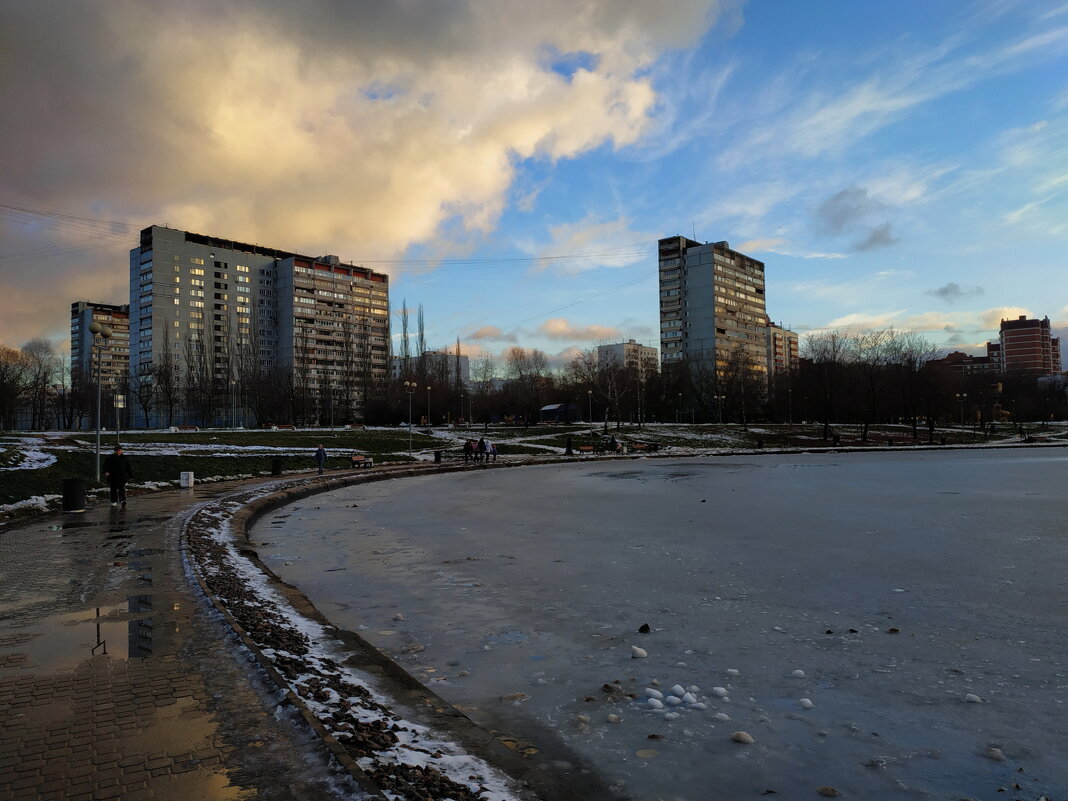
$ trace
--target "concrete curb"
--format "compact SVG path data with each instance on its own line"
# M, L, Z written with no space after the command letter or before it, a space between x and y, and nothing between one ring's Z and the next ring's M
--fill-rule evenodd
M483 759L521 785L528 796L564 801L613 801L620 797L608 790L591 769L562 777L545 772L543 763L555 756L542 748L536 750L544 759L523 758L503 744L503 740L518 745L518 739L501 732L487 731L405 671L402 667L354 632L339 629L324 616L299 589L284 582L263 563L247 538L253 523L272 510L321 493L366 483L398 478L466 472L471 470L576 463L577 458L569 457L493 463L486 465L451 465L433 464L387 468L360 469L342 476L312 476L254 499L227 517L241 554L252 562L301 614L320 624L345 644L350 657L345 662L388 682L390 696L425 715L430 726L455 738L468 752ZM186 556L188 564L202 591L283 693L285 702L293 706L317 733L340 766L367 792L384 800L386 796L300 698L214 592L192 556ZM182 537L187 549L191 548L185 531L197 514L219 512L222 505L251 490L245 489L199 507L182 521ZM569 753L556 755L578 764L576 755Z

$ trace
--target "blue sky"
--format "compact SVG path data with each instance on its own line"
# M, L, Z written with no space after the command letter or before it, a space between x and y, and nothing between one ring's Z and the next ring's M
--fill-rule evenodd
M560 364L579 349L626 337L658 345L655 239L677 233L730 244L766 262L768 314L801 333L829 328L884 327L921 331L939 344L975 351L996 334L999 319L1026 313L1068 328L1068 281L1060 270L1068 234L1068 3L997 0L969 2L722 2L541 4L534 12L518 3L307 4L299 17L282 2L234 2L225 13L205 1L167 6L161 18L131 3L69 5L63 15L34 3L11 3L1 13L26 36L3 57L3 127L14 132L0 181L0 278L9 289L0 300L0 342L17 346L32 336L64 337L71 300L124 300L123 253L141 226L156 223L313 253L329 252L391 273L394 305L424 306L428 343L497 355L511 345L541 348ZM55 60L45 42L58 31L70 39ZM59 277L72 296L55 298Z

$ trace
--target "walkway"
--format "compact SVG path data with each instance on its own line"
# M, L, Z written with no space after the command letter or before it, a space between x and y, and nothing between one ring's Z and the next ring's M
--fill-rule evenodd
M237 482L132 497L127 511L98 504L84 514L52 516L0 532L0 801L61 799L72 801L201 799L208 801L335 798L339 788L353 798L366 797L329 770L323 744L269 699L276 691L238 651L234 634L187 582L179 552L179 524L186 509L235 489Z

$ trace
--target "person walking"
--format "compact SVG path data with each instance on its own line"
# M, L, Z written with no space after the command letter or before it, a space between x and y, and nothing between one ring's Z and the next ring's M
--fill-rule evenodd
M465 464L472 460L474 453L474 447L471 439L466 439L463 448L464 460Z
M112 454L106 457L103 463L103 473L109 484L110 490L111 506L115 507L120 505L125 508L127 503L126 482L132 477L132 470L129 459L124 453L121 445L116 445Z
M314 456L318 469L318 474L323 474L327 457L327 455L324 447L321 443L317 449Z
M487 458L486 453L486 442L485 438L479 438L477 445L477 450L476 461L480 462Z

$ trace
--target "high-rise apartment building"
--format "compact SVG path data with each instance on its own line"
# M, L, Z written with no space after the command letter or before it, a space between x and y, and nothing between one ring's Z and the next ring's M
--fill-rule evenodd
M659 264L661 361L665 368L675 363L687 363L693 368L702 367L723 370L735 356L758 373L767 373L767 344L764 263L731 249L726 241L702 244L681 235L658 240Z
M799 337L796 333L773 323L768 319L766 323L767 364L769 380L778 374L791 373L797 369L799 358Z
M1049 375L1061 372L1061 357L1059 337L1051 337L1051 326L1048 316L1041 320L1028 318L1021 314L1016 320L1002 320L1000 325L999 350L1001 368L1002 372L1018 372L1039 375Z
M332 415L337 391L352 399L341 417L359 418L370 387L387 377L389 354L388 275L341 262L336 256L311 257L282 250L152 225L140 232L140 245L130 252L130 374L136 380L151 380L155 368L166 362L196 380L232 386L254 371L275 376L298 390L318 410L328 396Z
M99 303L88 301L79 301L71 304L71 373L74 380L85 379L94 384L99 367L101 387L113 392L122 385L128 374L130 353L129 344L129 306ZM109 328L112 332L110 338L94 337L89 328L94 321Z
M613 364L636 371L642 377L653 375L659 372L659 358L657 348L643 345L632 339L625 342L597 346L596 350L598 365L605 365Z

